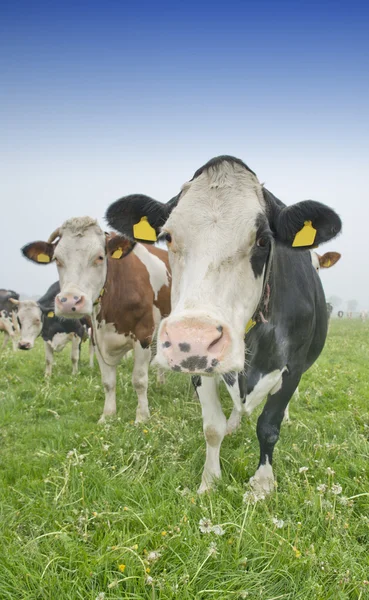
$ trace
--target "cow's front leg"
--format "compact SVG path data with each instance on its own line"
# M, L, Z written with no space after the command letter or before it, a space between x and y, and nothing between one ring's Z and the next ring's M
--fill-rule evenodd
M72 343L71 355L72 367L72 374L75 375L78 373L78 366L80 355L81 339L78 335L74 334L73 336Z
M231 434L239 428L241 420L243 407L242 404L242 399L240 393L239 383L237 374L233 372L226 374L222 376L224 382L231 397L233 401L233 409L231 414L227 422L227 428L226 433Z
M103 359L99 351L96 346L96 355L100 369L103 384L105 393L105 401L104 406L103 413L99 420L99 423L104 423L107 416L116 415L116 365L111 366L106 363Z
M141 344L137 341L134 346L134 364L132 376L132 383L136 391L138 399L138 404L136 412L136 423L144 422L148 420L150 416L147 394L148 384L148 373L151 357L151 348L142 348Z
M10 337L7 331L4 332L4 337L2 347L1 349L4 350L6 347L10 338Z
M94 358L95 350L93 342L90 336L89 338L89 364L90 368L93 368L94 366Z
M257 432L260 448L260 458L258 468L254 476L250 478L250 484L255 494L259 498L263 498L274 490L274 476L272 466L273 453L275 445L279 438L280 428L288 403L299 383L300 376L295 376L285 370L282 377L282 385L280 389L273 394L269 394L267 401L257 423Z
M220 447L227 430L227 422L220 403L219 394L219 381L214 377L201 377L201 385L196 386L196 390L201 404L203 420L203 429L206 442L206 459L203 472L202 479L198 492L203 493L211 488L214 480L221 477L220 460Z
M46 341L44 341L45 355L46 362L45 373L45 377L50 377L52 373L52 368L54 360L54 353L53 348L52 348L50 343Z

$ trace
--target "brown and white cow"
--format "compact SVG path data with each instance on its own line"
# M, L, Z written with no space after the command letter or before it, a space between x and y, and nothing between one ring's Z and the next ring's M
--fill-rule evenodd
M21 250L28 259L40 264L48 264L55 260L58 268L61 292L55 298L55 314L60 317L79 319L86 316L91 316L95 347L105 391L105 404L100 422L104 421L106 416L116 414L116 367L126 352L134 349L134 364L132 381L138 397L138 405L136 413L136 422L146 421L150 416L147 396L149 363L151 358L151 346L161 319L170 313L170 279L167 252L158 248L134 242L123 236L110 236L102 231L96 220L89 217L70 218L51 235L48 242L33 242Z

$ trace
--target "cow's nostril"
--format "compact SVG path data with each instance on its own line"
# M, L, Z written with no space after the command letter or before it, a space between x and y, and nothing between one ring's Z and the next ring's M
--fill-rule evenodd
M216 327L218 328L216 328L218 332L223 333L223 328L220 324L219 326Z

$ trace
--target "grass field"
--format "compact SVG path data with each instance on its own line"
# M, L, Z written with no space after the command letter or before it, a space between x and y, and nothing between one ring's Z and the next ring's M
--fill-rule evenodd
M3 351L0 362L1 476L0 500L1 520L0 599L26 600L191 599L369 599L369 323L333 321L324 353L300 383L300 399L290 405L292 425L283 427L273 462L279 487L268 500L254 504L244 498L249 477L254 474L259 456L255 427L258 412L243 422L239 431L225 439L222 449L223 478L213 493L198 497L196 491L200 482L205 453L200 408L187 378L170 372L165 386L159 387L152 372L149 395L152 417L147 425L134 426L136 399L131 383L131 360L118 369L118 417L103 426L96 424L103 407L103 395L97 363L93 371L88 368L87 345L83 348L80 374L72 378L68 350L57 356L51 381L45 381L42 342L30 353ZM202 518L221 526L203 534ZM224 389L222 394L227 412L232 407Z

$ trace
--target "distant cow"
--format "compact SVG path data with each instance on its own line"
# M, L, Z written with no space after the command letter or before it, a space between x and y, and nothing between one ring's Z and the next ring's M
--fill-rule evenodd
M116 412L116 368L125 353L134 349L134 364L132 381L138 397L138 405L136 413L136 422L144 421L150 417L147 397L148 371L151 355L151 345L162 317L170 313L170 293L167 251L137 243L118 235L113 237L105 234L94 219L83 217L70 219L51 235L48 242L35 242L23 247L23 254L29 259L44 265L55 259L59 273L61 292L56 296L55 311L58 316L70 319L91 316L95 347L105 391L105 404L100 422Z
M107 211L108 224L126 235L134 235L138 224L144 218L167 243L172 274L172 313L159 325L157 363L175 371L197 375L197 389L202 408L204 434L206 439L206 458L200 492L206 491L221 473L219 458L221 444L227 429L227 421L220 404L218 383L220 376L240 391L243 409L248 415L268 396L257 425L260 453L259 465L250 485L259 498L274 489L272 459L285 409L303 374L315 361L323 349L327 331L327 313L324 293L319 276L311 267L310 253L305 250L334 238L341 231L341 220L334 211L323 204L309 200L287 207L260 184L255 174L240 159L224 156L213 159L197 171L191 181L184 184L180 193L167 204L139 195L129 196L114 203Z
M16 310L15 306L11 303L11 299L19 300L19 294L12 290L0 289L0 331L4 331L4 339L2 349L4 349L10 339L12 340L13 350L15 351L17 347L17 326L15 318Z
M82 340L87 338L87 324L82 323L80 320L70 321L58 318L55 314L54 304L56 295L60 292L59 282L52 284L45 294L37 301L26 300L26 301L12 300L13 304L17 306L18 310L17 317L20 328L21 337L18 344L18 348L22 350L29 350L33 347L37 337L41 336L44 341L46 360L45 376L50 376L52 372L53 360L53 353L62 351L69 341L72 345L71 356L73 374L77 374L80 352L80 348Z

